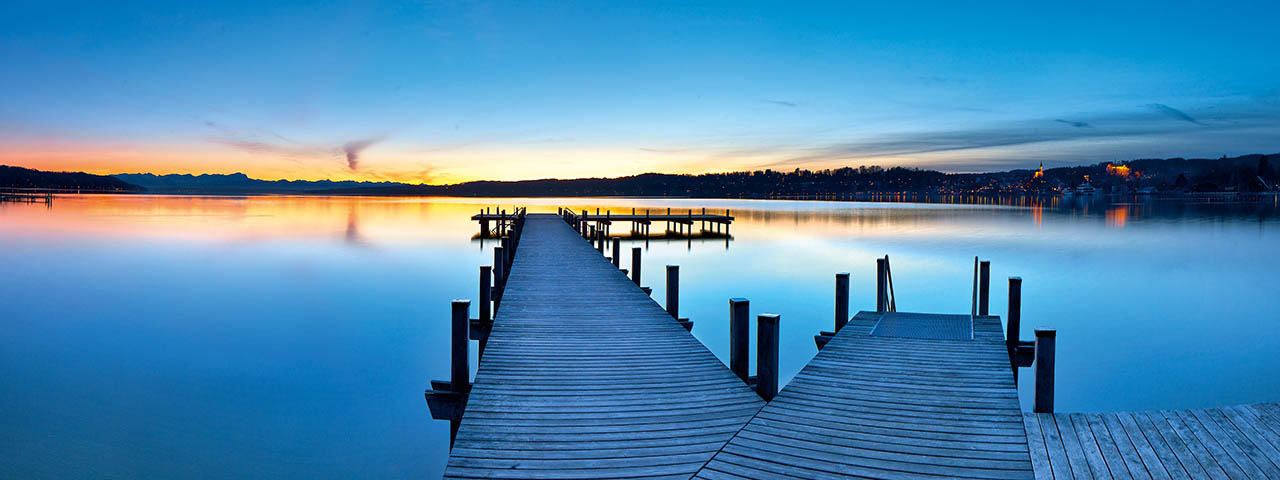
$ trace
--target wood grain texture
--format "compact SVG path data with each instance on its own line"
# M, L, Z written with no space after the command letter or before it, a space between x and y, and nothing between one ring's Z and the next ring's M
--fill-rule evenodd
M1024 414L1024 421L1029 437L1054 429L1064 438L1069 435L1065 419L1070 421L1075 440L1060 444L1034 441L1030 443L1036 478L1053 479L1090 479L1097 478L1134 479L1265 479L1280 480L1280 418L1269 413L1280 409L1280 404L1265 403L1252 405L1169 411L1120 412L1094 414Z
M885 313L859 312L704 468L696 478L884 478L1034 478L1024 420L1020 409L998 317L943 316L893 312L892 336L873 334ZM964 325L963 339L941 339L961 336L938 334L939 326Z

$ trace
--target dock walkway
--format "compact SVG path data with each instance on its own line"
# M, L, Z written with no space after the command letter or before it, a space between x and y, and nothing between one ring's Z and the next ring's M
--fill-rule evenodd
M953 478L1033 478L1033 472L1020 408L999 317L985 316L859 312L698 474L702 479Z
M690 479L764 404L759 397L651 298L555 214L529 214L526 219L499 308L469 395L444 477L452 479L473 478L641 478Z
M1230 407L1168 411L1118 412L1095 414L1025 413L1025 423L1037 479L1219 479L1228 480L1267 479L1280 480L1280 404L1267 403Z

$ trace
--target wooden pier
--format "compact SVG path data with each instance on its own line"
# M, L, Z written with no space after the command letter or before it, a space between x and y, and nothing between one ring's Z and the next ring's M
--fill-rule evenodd
M51 192L34 192L12 191L4 191L0 193L0 202L42 203L49 204L53 204L54 194Z
M1033 478L1033 473L1014 381L998 316L936 315L890 312L858 312L816 355L705 467L696 478L714 479L737 478Z
M594 213L588 210L577 211L567 208L558 208L558 214L576 230L594 240L594 231L606 237L617 236L612 230L613 222L629 223L630 229L625 236L629 238L688 238L693 237L716 238L729 238L729 229L734 219L727 208L722 215L707 209L631 209L627 212L618 213L597 208ZM480 223L480 238L500 237L509 229L515 214L501 209L485 209L470 218ZM663 230L655 234L651 232L651 226L656 223L662 224Z
M1020 339L1022 278L1010 276L1007 321L990 314L990 263L974 258L973 311L958 315L898 312L888 257L877 259L876 310L849 315L849 273L835 274L835 329L814 336L819 352L785 387L778 383L779 314L757 314L756 376L750 376L750 302L740 298L729 299L730 352L727 367L689 333L694 323L679 316L679 266L667 265L666 308L653 301L642 281L641 248L631 248L629 269L623 269L620 238L606 236L612 221L642 222L635 215L594 215L562 208L558 214L526 215L523 209L475 216L488 234L502 237L492 266L481 266L479 319L470 319L470 300L453 301L452 379L432 382L427 398L433 417L452 421L451 453L444 478L560 479L615 478L690 479L984 478L1003 479L1164 478L1280 479L1280 404L1182 411L1092 414L1053 414L1055 330L1036 328L1034 342ZM1033 366L1035 391L1033 414L1021 412L1017 389L1019 368ZM469 340L479 340L481 361L473 383L467 365ZM658 221L703 221L689 210L681 220L656 217ZM719 217L726 231L733 217Z
M1027 413L1025 423L1037 479L1220 479L1229 480L1262 479L1280 480L1280 404L1267 403L1251 405L1190 410L1069 414Z
M668 313L557 215L527 215L519 243L453 445L444 478L689 478L706 463L764 402Z

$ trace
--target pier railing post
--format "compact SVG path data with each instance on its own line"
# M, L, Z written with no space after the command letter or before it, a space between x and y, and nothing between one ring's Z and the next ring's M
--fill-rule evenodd
M876 312L887 312L887 287L886 283L887 277L885 259L881 258L877 258L877 285Z
M835 299L835 331L838 332L849 320L850 280L850 274L843 272L836 274Z
M982 261L980 264L980 273L978 314L982 316L989 315L990 287L990 261Z
M666 265L666 311L675 319L679 319L679 265Z
M779 374L778 370L779 354L779 330L780 316L776 314L760 314L757 318L757 354L758 358L757 367L757 394L767 402L773 399L778 391Z
M621 242L619 238L612 238L612 262L615 267L620 267L620 254Z
M730 312L730 340L729 363L730 370L746 383L749 379L749 300L744 298L731 298L729 302Z
M451 336L451 367L450 386L452 391L461 393L469 391L469 333L470 323L469 314L470 300L462 299L456 299L452 301Z
M1038 328L1035 331L1035 374L1034 413L1054 413L1054 386L1056 329Z
M638 286L641 286L641 247L632 247L632 254L631 273L633 282Z

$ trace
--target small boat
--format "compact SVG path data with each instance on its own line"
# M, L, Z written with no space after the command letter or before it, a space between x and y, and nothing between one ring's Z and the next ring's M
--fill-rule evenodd
M1090 196L1095 194L1096 192L1095 188L1089 183L1083 183L1076 188L1075 193L1082 196Z

